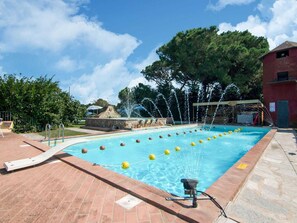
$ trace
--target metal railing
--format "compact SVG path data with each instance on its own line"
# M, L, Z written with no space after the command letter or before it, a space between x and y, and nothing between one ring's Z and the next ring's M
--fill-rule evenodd
M46 124L45 131L45 139L49 140L48 141L48 146L50 146L51 134L51 125L50 124Z
M65 128L64 130L64 125L65 124L61 123L58 128L58 137L55 137L54 142L54 146L56 146L57 142L57 140L61 138L62 142L64 142L64 134ZM50 124L46 124L45 131L45 140L46 138L48 142L48 146L52 145L51 144L51 130L52 126Z
M0 111L0 119L1 117L3 121L12 121L12 113L9 111Z
M61 133L62 133L62 142L64 142L64 124L61 123L59 126L58 138L60 138L61 137Z

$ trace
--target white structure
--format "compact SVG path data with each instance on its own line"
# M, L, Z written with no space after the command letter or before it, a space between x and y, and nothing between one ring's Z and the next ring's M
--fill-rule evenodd
M71 140L67 142L62 143L46 151L41 154L31 158L27 158L13 161L9 161L4 163L4 167L5 167L7 171L11 171L28 167L33 166L34 166L43 162L50 158L57 153L61 151L67 147L71 145L87 141L86 139L78 139L74 140Z

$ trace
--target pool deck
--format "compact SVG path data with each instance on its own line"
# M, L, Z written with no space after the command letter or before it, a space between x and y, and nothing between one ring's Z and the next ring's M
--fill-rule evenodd
M127 222L147 223L212 222L226 223L233 222L294 222L297 218L296 212L297 208L297 156L289 154L297 153L295 133L292 129L271 132L246 155L231 168L216 182L206 192L216 197L217 201L224 207L229 218L220 217L220 211L209 201L198 202L198 208L190 208L191 202L189 201L182 203L166 201L165 197L171 196L165 192L129 178L112 172L61 152L54 157L48 162L34 167L8 173L4 169L0 169L0 222L112 222L116 223ZM48 149L46 145L17 134L4 132L5 137L0 139L0 163L13 160L35 156ZM144 200L130 210L115 203L120 199L129 194ZM237 168L241 164L248 164L242 169Z
M281 223L297 223L297 140L295 131L291 129L279 129L259 161L236 197L236 198L227 205L226 212L229 217L237 221L233 221L222 217L216 223L230 223L235 222L254 223L258 222Z

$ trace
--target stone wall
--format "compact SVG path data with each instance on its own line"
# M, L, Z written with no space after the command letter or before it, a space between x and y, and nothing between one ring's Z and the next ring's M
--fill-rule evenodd
M109 130L124 129L130 129L147 127L162 126L166 125L166 118L156 118L152 119L148 118L132 118L128 119L122 118L87 118L86 121L86 128L101 129Z

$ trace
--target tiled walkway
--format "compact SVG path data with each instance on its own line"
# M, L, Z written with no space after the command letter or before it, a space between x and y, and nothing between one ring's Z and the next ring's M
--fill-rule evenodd
M266 222L269 223L297 223L297 154L296 133L291 129L279 129L261 158L249 176L245 184L235 198L235 199L230 202L226 209L227 215L232 219L234 219L239 222L250 223ZM224 218L220 218L217 223L228 223L235 222Z
M92 176L57 159L50 160L53 161L33 168L29 168L19 171L8 173L3 169L1 169L0 182L0 222L54 222L96 222L131 223L135 222L140 223L157 223L186 222L176 217L145 202L142 202L134 208L128 210L115 203L115 202L128 194ZM18 135L10 133L6 133L4 138L0 138L0 163L7 161L23 158L31 157L40 153L40 151L24 142L26 139Z
M209 201L200 202L197 208L190 208L191 200L185 203L165 201L169 194L132 179L107 170L61 152L51 161L35 167L9 173L0 168L0 222L98 222L131 223L135 222L144 223L149 223L210 222L214 222L220 214L219 209ZM233 199L237 192L269 143L276 130L269 133L253 148L206 191L216 197L217 201L224 207ZM12 133L5 133L5 138L0 138L0 163L13 160L35 156L48 149L47 146ZM141 203L129 210L117 204L116 201L126 196L128 193L143 199ZM236 168L243 163L248 167L243 169Z

